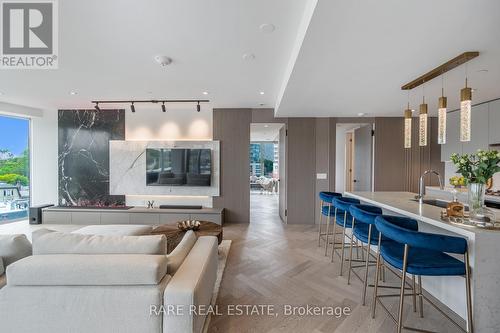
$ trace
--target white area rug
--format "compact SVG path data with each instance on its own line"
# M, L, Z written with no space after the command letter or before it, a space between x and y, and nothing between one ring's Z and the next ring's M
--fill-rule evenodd
M217 277L214 288L213 297L212 295L211 306L215 306L219 292L222 279L231 245L232 240L223 240L218 248L219 256L218 264ZM207 333L211 319L211 314L206 318L203 329L203 333Z

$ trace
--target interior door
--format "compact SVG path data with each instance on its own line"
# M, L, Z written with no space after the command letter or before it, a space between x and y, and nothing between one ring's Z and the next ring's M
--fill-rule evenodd
M372 160L373 156L372 147L372 125L366 125L354 130L354 156L353 191L371 191L372 187Z
M346 133L345 142L345 191L352 191L353 181L353 133L349 132L350 133Z
M286 146L287 134L286 125L280 129L279 136L279 159L278 163L279 173L279 213L281 220L285 223L287 222L286 209L287 209L286 204L287 203L286 198Z

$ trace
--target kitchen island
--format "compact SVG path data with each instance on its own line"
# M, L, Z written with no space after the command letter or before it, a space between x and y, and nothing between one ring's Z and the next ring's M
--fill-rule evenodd
M476 332L500 332L500 231L484 229L446 222L440 219L442 208L420 203L413 200L416 194L407 192L346 192L345 196L359 199L361 202L381 207L384 214L404 216L415 219L419 222L419 230L429 232L463 237L468 240L469 252L472 271L473 319ZM466 307L465 284L464 277L422 277L424 289L463 318L466 319Z

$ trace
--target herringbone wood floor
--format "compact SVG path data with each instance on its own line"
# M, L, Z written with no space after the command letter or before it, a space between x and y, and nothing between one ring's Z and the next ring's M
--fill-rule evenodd
M224 227L224 238L233 240L217 303L222 316L213 316L209 332L313 332L317 333L330 332L395 332L394 324L379 306L376 319L371 319L370 306L362 306L360 301L362 284L353 277L351 285L347 285L347 278L339 276L339 258L331 265L330 258L324 257L324 247L318 247L316 225L282 225L277 213L276 197L258 194L252 196L252 207L251 224L229 224ZM412 311L411 298L406 298L406 323L412 326L443 332L458 332L457 328L450 324L427 304L424 308L425 318L421 319ZM351 307L351 315L339 318L327 315L319 316L283 316L283 308L285 304L300 305L331 306ZM273 304L279 316L229 316L226 312L227 306L237 304ZM389 306L393 313L397 313L397 305L395 301L389 301ZM372 288L368 288L367 305L371 303ZM399 280L392 279L396 285Z

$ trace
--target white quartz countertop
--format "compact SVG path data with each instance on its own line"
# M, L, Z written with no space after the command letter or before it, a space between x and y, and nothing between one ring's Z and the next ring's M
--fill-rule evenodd
M448 222L441 220L441 214L442 208L426 204L421 205L416 201L412 201L416 194L408 192L345 192L345 196L356 198L367 203L378 206L389 211L415 219L452 232L466 236L473 234L484 233L497 234L500 240L500 231L483 229L478 227L467 226Z

